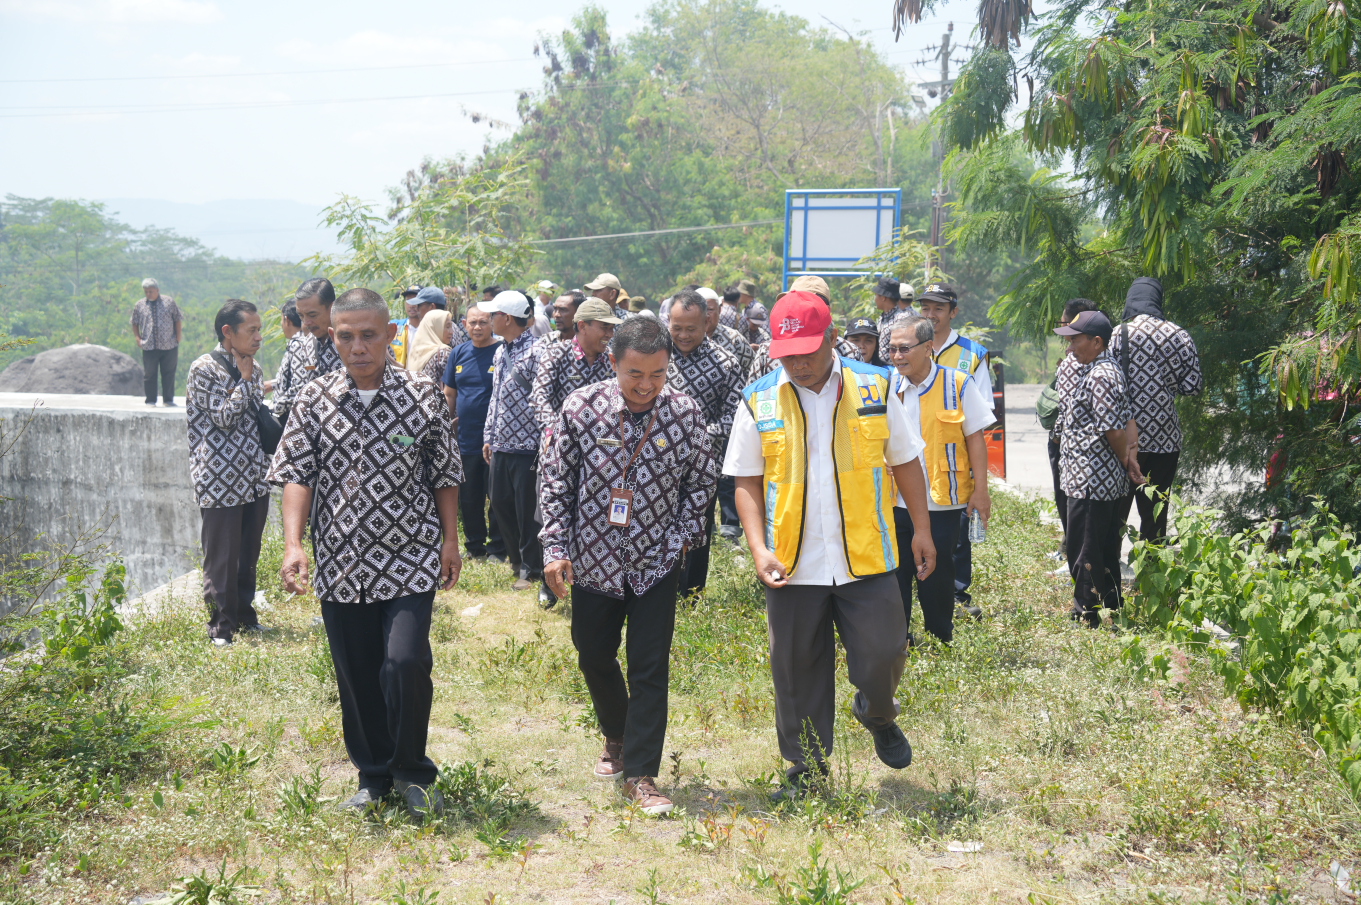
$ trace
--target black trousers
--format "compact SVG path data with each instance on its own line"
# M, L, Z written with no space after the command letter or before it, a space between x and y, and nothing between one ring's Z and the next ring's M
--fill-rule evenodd
M542 550L538 534L542 527L535 515L537 503L533 454L493 452L490 470L490 501L506 547L506 554L520 577L539 579L542 573Z
M923 582L917 579L911 549L915 529L906 508L894 506L894 514L900 564L896 574L903 605L908 636L911 640L912 590L915 583L922 613L923 628L943 642L948 643L952 640L953 618L955 608L953 558L960 525L955 510L931 511L929 515L930 531L936 551L936 568Z
M157 396L157 376L159 370L163 401L168 403L174 400L175 379L178 357L178 347L166 350L143 350L144 382L144 389L147 403L155 403Z
M705 545L688 551L682 568L679 589L679 596L684 599L703 591L706 585L715 524L716 499L711 499L705 518L705 525L707 540Z
M1117 611L1121 605L1119 566L1123 523L1115 518L1119 500L1107 501L1069 497L1067 559L1074 582L1073 614L1093 617L1099 605Z
M1120 502L1115 517L1122 526L1127 522L1132 503L1137 505L1140 518L1140 539L1160 544L1165 541L1168 518L1168 493L1175 479L1179 458L1179 451L1167 453L1139 452L1137 458L1140 468L1151 486L1156 489L1155 496L1150 498L1145 489L1138 489L1128 495ZM1161 511L1154 515L1155 502L1162 502Z
M674 569L640 596L626 588L623 600L591 592L573 584L571 590L572 620L570 633L602 732L608 738L623 740L622 759L625 777L657 776L661 764L668 713L669 656L674 630L679 569ZM625 627L624 641L628 666L627 683L616 658Z
M968 537L968 517L967 508L958 510L956 518L958 522L957 541L953 554L954 576L953 584L955 598L966 605L972 598L968 591L972 578L971 543Z
M1061 445L1051 440L1047 444L1049 459L1052 473L1055 503L1058 514L1065 536L1066 545L1067 521L1068 517L1067 496L1063 490L1061 484L1060 462L1061 458Z
M321 609L336 674L342 715L343 738L350 758L359 773L359 787L384 795L391 787L394 779L425 785L434 781L438 770L425 753L433 692L432 673L433 659L429 638L434 590L419 594L383 601L350 603L322 600Z
M505 555L506 549L494 511L488 512L489 467L479 450L462 457L465 479L460 488L459 501L465 547L470 556L481 556L489 554Z
M742 533L740 521L735 504L735 481L733 477L725 475L721 475L718 480L717 491L718 504L720 513L719 524L725 530L721 532L727 536L740 537Z
M271 498L267 494L252 502L232 507L202 508L201 544L203 551L203 578L204 598L209 607L208 636L231 640L238 628L258 624L258 617L252 603L256 590L257 565Z

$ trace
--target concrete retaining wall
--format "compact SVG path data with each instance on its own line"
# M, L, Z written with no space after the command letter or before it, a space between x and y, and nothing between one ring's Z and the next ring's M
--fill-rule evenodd
M137 399L125 397L0 393L0 420L5 436L0 448L14 444L0 460L0 495L10 499L0 505L0 538L14 534L8 549L0 550L7 557L34 548L39 534L61 539L100 524L109 525L105 540L127 565L130 597L148 591L197 567L200 518L189 477L184 408L154 409Z

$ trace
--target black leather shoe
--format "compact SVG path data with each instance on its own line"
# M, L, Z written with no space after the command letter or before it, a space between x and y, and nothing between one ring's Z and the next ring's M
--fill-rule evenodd
M787 775L785 781L781 786L770 793L769 797L773 806L786 802L794 802L810 792L816 793L822 781L828 775L828 768L825 763L817 762L812 766Z
M384 795L377 791L362 787L357 793L337 806L340 811L357 810L365 810L380 806Z
M550 610L557 604L558 600L546 584L541 584L538 594L538 602L540 607L545 610Z
M437 817L444 812L444 801L441 793L432 785L424 786L395 779L394 786L402 797L411 816L418 822L423 822L432 817Z
M893 769L902 769L910 765L912 758L911 746L902 731L894 722L871 732L875 745L876 754L883 763Z

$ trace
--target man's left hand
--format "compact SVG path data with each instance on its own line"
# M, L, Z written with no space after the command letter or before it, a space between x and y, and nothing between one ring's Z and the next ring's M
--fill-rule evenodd
M461 572L462 562L458 542L455 538L444 542L441 547L440 560L440 569L441 589L446 590L451 589L456 584Z
M915 531L911 546L913 559L917 567L917 577L919 581L924 581L935 569L937 556L933 541L928 533Z

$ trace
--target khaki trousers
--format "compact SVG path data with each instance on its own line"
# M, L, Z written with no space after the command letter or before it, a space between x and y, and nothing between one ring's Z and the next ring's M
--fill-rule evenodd
M846 649L849 678L856 690L851 711L871 731L895 721L899 708L894 696L905 665L907 628L898 582L893 572L836 586L791 585L778 589L765 588L778 739L781 755L793 764L790 775L807 770L806 756L821 762L832 753L835 709L835 629Z

